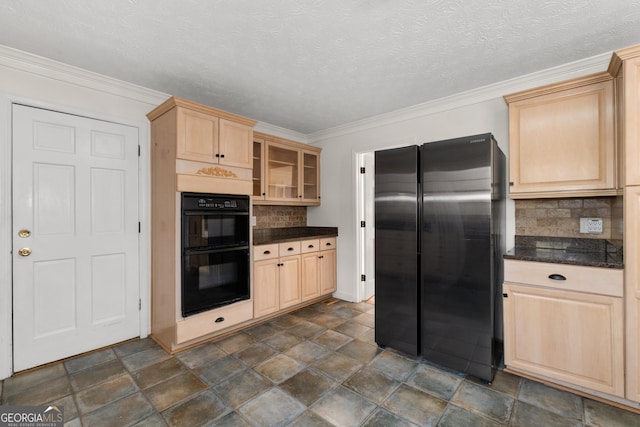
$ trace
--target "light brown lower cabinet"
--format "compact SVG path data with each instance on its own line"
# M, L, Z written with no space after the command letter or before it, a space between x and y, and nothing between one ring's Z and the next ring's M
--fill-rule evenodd
M624 341L622 283L622 270L505 260L505 280L503 289L504 317L504 355L506 368L546 380L555 381L564 386L574 386L583 391L594 391L624 398ZM607 282L602 289L597 289L598 284ZM586 292L580 288L591 290Z

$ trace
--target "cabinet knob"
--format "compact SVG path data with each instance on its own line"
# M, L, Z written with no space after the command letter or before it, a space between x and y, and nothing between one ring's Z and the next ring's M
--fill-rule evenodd
M219 317L215 319L215 323L220 323L224 321L225 320L224 317Z
M223 154L219 156L222 158L223 158L226 156Z
M560 274L552 274L548 276L549 279L556 280L561 280L559 281L567 280L566 277Z
M308 244L308 248L314 248L314 245L310 244L309 246Z
M264 255L268 255L271 254L271 251L267 250L263 252Z
M286 250L288 251L292 251L295 249L292 247L290 247Z
M215 154L215 157L218 158L220 157L220 154Z

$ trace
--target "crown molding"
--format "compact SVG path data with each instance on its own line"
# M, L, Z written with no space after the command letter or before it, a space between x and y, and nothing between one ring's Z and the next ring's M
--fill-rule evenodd
M154 90L86 70L50 59L5 46L0 44L0 66L5 67L55 80L80 86L101 92L126 98L156 106L166 100L170 95Z
M590 74L606 71L611 57L611 52L598 55L518 77L456 94L446 97L360 120L352 123L307 134L308 143L312 144L324 140L366 130L389 125L487 101L502 98L506 95Z
M254 128L254 131L281 138L295 141L307 144L308 143L308 139L306 134L291 130L264 122L258 122Z

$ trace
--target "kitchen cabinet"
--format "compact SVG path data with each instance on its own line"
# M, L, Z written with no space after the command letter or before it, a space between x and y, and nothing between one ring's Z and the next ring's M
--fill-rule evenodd
M177 127L176 131L177 143L177 157L181 159L244 168L252 168L253 164L252 152L253 128L252 122L240 122L223 118L218 110L209 109L186 101L175 99L177 114Z
M615 195L619 193L617 189L614 88L614 81L610 74L604 72L505 96L509 109L510 198L532 198Z
M624 382L623 291L622 270L513 260L505 260L505 281L503 289L504 317L504 362L507 369L583 391L598 392L624 398Z
M301 272L300 241L258 246L254 247L254 317L260 317L293 306L301 302Z
M302 253L302 281L301 294L303 302L318 296L334 292L336 289L336 260L335 237L329 238L313 239L301 241Z
M180 274L182 258L180 247L181 218L180 213L180 192L194 192L251 195L252 139L252 129L256 122L250 119L177 98L170 98L147 115L151 124L151 337L169 352L178 351L202 340L228 332L251 321L253 317L253 301L245 301L184 318L181 312L181 281Z
M254 190L254 204L311 206L320 204L320 149L315 147L263 134L255 134L254 139L254 172L253 176ZM256 155L255 150L260 147L260 154ZM255 167L259 162L260 166L259 172Z
M640 216L640 45L614 51L607 71L616 78L617 88L618 130L621 149L620 163L621 167L620 179L624 188L624 246L625 268L624 276L625 290L625 309L626 385L626 399L640 403L640 268L640 228L637 221Z

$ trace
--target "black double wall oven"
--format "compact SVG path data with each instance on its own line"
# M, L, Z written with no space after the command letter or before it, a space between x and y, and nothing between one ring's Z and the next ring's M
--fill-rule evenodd
M201 312L250 298L250 263L249 240L250 228L249 219L250 205L248 196L198 193L182 193L182 299L182 316L186 317Z

